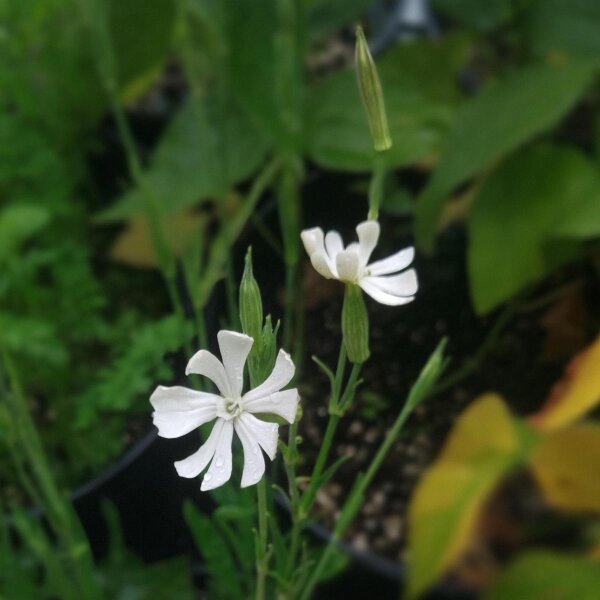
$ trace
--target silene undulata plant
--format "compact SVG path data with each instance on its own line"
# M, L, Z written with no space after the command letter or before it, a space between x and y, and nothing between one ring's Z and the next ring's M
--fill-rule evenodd
M376 155L367 219L356 227L358 241L345 246L337 231L324 232L317 226L299 234L313 266L325 278L338 280L346 287L341 315L341 336L337 363L333 368L313 356L331 385L328 396L310 400L328 407L328 420L315 462L304 460L301 453L302 381L291 355L301 359L301 346L276 350L279 325L273 327L269 316L264 318L260 288L253 274L251 253L249 249L239 291L239 314L242 332L223 330L216 335L221 358L202 348L189 361L185 373L210 380L215 388L196 390L181 386L157 387L150 399L154 408L153 419L161 437L176 438L199 428L206 439L197 452L174 463L180 476L194 478L204 473L199 489L214 494L226 486L230 504L243 487L256 486L256 500L250 508L255 531L254 557L240 556L229 523L221 539L204 540L202 544L221 544L219 551L205 551L209 571L218 580L211 583L212 590L231 590L222 567L224 553L230 553L228 565L251 561L256 565L246 588L259 600L268 598L309 599L318 585L346 564L337 544L361 508L369 486L412 411L429 395L444 366L442 342L435 350L400 406L397 418L364 473L358 475L326 543L312 539L309 525L319 518L313 507L319 490L336 476L337 469L347 457L331 462L330 455L337 428L356 398L362 366L369 358L369 317L362 292L393 310L414 300L418 287L415 269L408 269L414 258L414 248L405 248L386 258L370 261L380 235L378 182L382 179L381 156ZM376 152L385 152L391 145L379 77L360 28L357 46L358 80ZM241 444L241 452L231 452L236 436ZM279 435L282 425L290 426L286 436ZM263 453L274 463L267 469ZM209 564L217 556L219 564ZM232 474L240 470L240 479Z

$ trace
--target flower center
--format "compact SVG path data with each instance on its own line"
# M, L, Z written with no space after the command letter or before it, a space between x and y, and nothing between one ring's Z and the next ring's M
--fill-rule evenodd
M242 408L239 398L238 400L226 398L224 403L224 407L226 415L231 419L236 417L242 412Z

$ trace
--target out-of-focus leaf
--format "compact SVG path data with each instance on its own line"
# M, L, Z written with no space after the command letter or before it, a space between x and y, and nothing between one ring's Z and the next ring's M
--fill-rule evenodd
M176 3L171 0L108 0L108 18L116 62L118 80L123 94L130 97L138 94L145 89L159 71L167 56L174 32L176 19Z
M488 31L498 26L508 19L512 13L512 0L486 0L484 3L479 0L434 0L433 7L436 12L464 26L483 31Z
M536 0L531 6L527 14L527 39L535 51L541 54L570 56L600 61L600 3L595 0L570 0L566 2L562 0Z
M487 394L476 400L458 419L439 457L426 472L418 484L410 503L409 512L409 597L414 598L427 589L459 556L471 540L482 506L498 482L522 457L524 450L516 425L501 398L494 394Z
M22 243L34 235L39 231L48 223L50 216L49 212L41 206L21 204L9 206L0 211L0 264L18 250Z
M348 25L363 14L373 4L371 0L305 0L307 16L309 23L308 31L311 37L316 38L324 37L339 28Z
M118 512L115 507L107 503L102 506L109 531L110 552L98 569L105 597L117 600L193 600L196 596L192 583L189 562L186 558L176 558L147 565L128 550L124 541Z
M556 431L541 440L530 458L530 463L534 474L547 500L553 505L561 509L591 511L600 511L600 426L593 424L580 424Z
M189 100L174 118L152 158L150 166L144 175L146 185L141 189L136 187L128 192L112 207L101 213L97 220L101 222L120 220L144 213L144 194L150 193L162 213L178 212L208 197L225 195L231 186L252 174L264 159L267 147L264 139L239 110L232 108L224 114L219 114L215 105L208 97L201 100Z
M600 570L597 564L586 559L540 551L531 551L522 554L501 574L496 584L484 596L485 600L597 600L600 588Z
M184 509L185 519L191 531L198 549L202 554L211 578L209 584L212 598L243 599L244 593L240 578L234 575L237 571L235 562L226 540L208 515L202 513L190 502L186 502Z
M541 410L531 417L531 422L541 430L554 430L574 422L594 408L600 403L600 335L591 345L574 357L566 368L564 376L554 387L548 400Z
M111 257L115 260L136 267L155 267L160 266L154 248L147 219L143 217L133 217L124 232L117 238L111 250ZM166 215L161 221L162 232L172 256L180 256L195 238L201 238L206 222L206 216L189 211Z
M473 99L463 105L446 139L439 165L419 200L417 207L416 236L419 244L424 250L432 251L435 234L446 197L457 186L534 136L551 127L568 111L585 90L590 82L593 71L589 66L576 63L568 63L560 66L544 65L528 66L515 71L503 80L489 86Z
M168 380L172 375L172 369L164 361L165 354L179 350L193 335L193 328L190 323L181 321L178 317L173 315L154 322L147 323L133 336L126 350L107 367L100 371L95 382L91 383L77 402L78 407L76 420L77 426L84 427L90 424L101 410L117 411L132 410L134 403L143 397L143 402L147 404L147 394L158 380Z
M49 320L43 320L39 318L28 317L2 311L0 315L0 338L4 347L18 357L29 360L34 364L41 361L55 368L67 363L69 354L53 322Z
M532 282L542 277L558 264L569 257L571 253L549 253L551 239L573 213L589 213L595 210L598 214L597 225L600 229L600 175L596 167L582 154L576 150L566 147L540 145L526 149L512 156L495 171L483 185L475 202L469 222L469 238L468 263L472 297L477 311L481 314L488 312Z
M466 58L470 45L469 39L462 35L453 35L439 41L419 41L396 47L376 63L382 86L393 146L385 155L390 164L396 166L433 159L450 124L460 97L455 77L457 71ZM313 88L308 98L306 151L313 160L328 168L351 170L370 170L373 164L372 143L358 89L354 70L344 70L333 75Z

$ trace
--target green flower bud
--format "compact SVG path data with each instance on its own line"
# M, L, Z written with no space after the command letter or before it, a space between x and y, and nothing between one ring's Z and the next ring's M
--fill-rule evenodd
M348 283L345 288L344 302L342 312L342 326L343 338L349 360L354 363L362 363L366 361L370 355L369 344L369 324L367 312L363 297L361 288L355 284Z
M355 59L356 63L358 84L367 116L369 126L373 140L375 150L380 152L390 149L393 143L390 136L382 89L377 70L362 29L359 25L356 30L357 39Z
M259 345L262 331L263 315L262 303L260 290L257 282L253 275L251 249L249 246L245 259L245 268L240 285L239 294L239 304L240 318L243 332L253 338L255 343L255 347Z

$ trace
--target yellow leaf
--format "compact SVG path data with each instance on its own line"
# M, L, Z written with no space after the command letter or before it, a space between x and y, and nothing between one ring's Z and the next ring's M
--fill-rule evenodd
M600 511L600 425L592 424L579 424L550 433L536 447L530 459L534 474L548 501L554 506L564 509Z
M115 260L136 267L152 268L159 266L147 219L143 217L135 217L130 220L125 230L118 236L111 249L110 256ZM204 228L206 224L206 216L189 211L179 212L161 217L161 228L167 246L172 256L180 256L183 252L194 239L200 240Z
M482 506L500 479L516 462L520 456L521 445L516 426L501 397L495 394L486 394L477 399L458 419L438 459L428 470L420 481L412 498L409 509L409 596L414 598L423 592L455 561L470 542L479 517Z
M575 421L595 407L600 401L600 335L594 342L572 360L567 367L564 376L554 387L547 402L540 411L531 417L531 422L541 430L551 431L569 424Z

